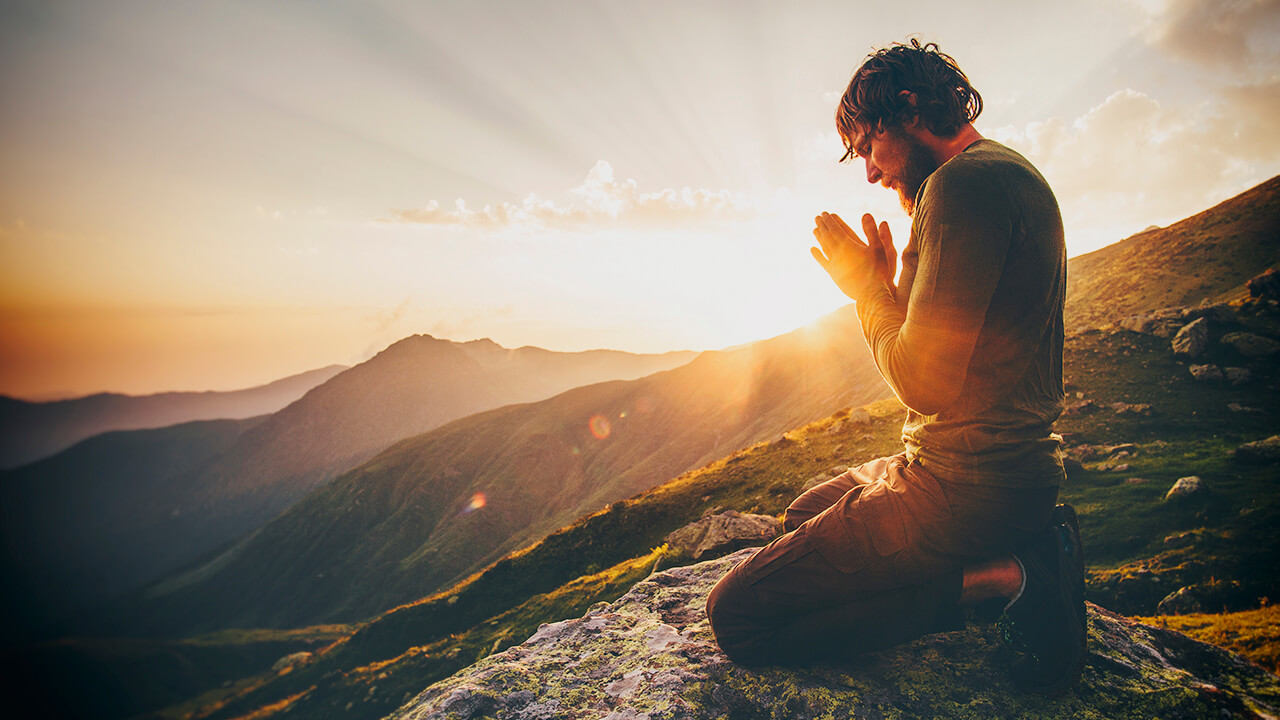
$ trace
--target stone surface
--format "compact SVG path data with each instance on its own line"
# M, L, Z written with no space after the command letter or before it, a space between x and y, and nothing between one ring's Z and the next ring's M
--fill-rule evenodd
M1246 357L1261 357L1273 355L1280 352L1280 343L1272 339L1251 333L1243 332L1225 334L1221 339L1221 343L1232 347Z
M849 432L854 428L864 426L871 423L873 419L869 412L863 408L856 408L851 410L845 417L841 418L835 422L828 428L827 432L831 434L837 434Z
M1149 313L1125 317L1117 323L1123 328L1130 331L1167 338L1173 337L1185 323L1183 316L1184 308L1167 308Z
M1203 355L1208 346L1209 340L1209 321L1203 316L1183 326L1173 338L1171 345L1175 356L1188 359L1195 359Z
M764 545L780 533L781 522L774 517L754 514L742 514L731 510L718 514L706 516L667 535L665 539L670 548L696 560L721 555L746 547Z
M1206 486L1198 476L1189 476L1178 479L1166 494L1165 500L1170 500L1176 498L1190 496L1205 490Z
M1240 459L1251 462L1272 463L1280 461L1280 435L1270 437L1264 440L1242 444L1235 451L1235 456Z
M1197 365L1192 364L1189 368L1190 373L1196 381L1203 382L1220 382L1223 378L1223 374L1220 368L1216 365L1211 364Z
M732 664L717 648L703 610L707 592L727 569L753 551L745 550L725 558L655 574L614 603L594 606L584 617L543 626L530 640L490 657L430 687L391 716L396 719L595 720L708 720L723 718L791 720L897 718L1200 718L1280 716L1280 679L1231 653L1171 631L1141 624L1089 605L1090 652L1080 685L1062 697L1049 699L1016 692L1002 666L1003 651L992 625L926 637L894 649L851 659L847 664L793 669L777 667L750 669Z
M1280 299L1280 274L1273 268L1250 279L1248 283L1248 287L1251 297L1267 299Z
M1146 417L1152 416L1152 405L1145 403L1132 403L1117 402L1111 404L1112 411L1119 415L1128 415Z
M802 487L802 492L806 491L832 479L837 476L845 472L849 469L847 465L836 465L823 472L816 475L808 479Z
M1227 323L1235 320L1235 311L1226 303L1208 304L1207 300L1198 307L1184 309L1182 313L1183 320L1188 322L1201 318L1205 318L1214 323Z
M1199 612L1203 611L1203 606L1190 587L1184 587L1163 598L1157 606L1157 613L1161 615L1179 615Z
M1236 367L1227 367L1223 369L1224 378L1233 386L1239 386L1249 383L1251 379L1251 373L1249 369Z

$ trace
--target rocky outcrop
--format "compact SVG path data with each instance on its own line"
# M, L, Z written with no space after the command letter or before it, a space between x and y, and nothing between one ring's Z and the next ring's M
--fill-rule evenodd
M753 551L745 550L725 558L655 574L614 603L594 606L584 617L543 626L523 644L494 655L425 690L391 717L416 720L477 719L707 720L721 718L811 720L817 718L1063 718L1067 717L1150 718L1266 717L1280 715L1280 679L1233 654L1168 630L1144 625L1089 605L1090 653L1080 686L1059 699L1019 694L1005 676L995 629L989 626L930 636L888 651L852 658L848 664L793 669L776 667L749 669L732 664L715 645L703 608L708 591L727 569Z
M1251 381L1252 377L1251 371L1247 368L1233 367L1224 367L1223 371L1225 379L1233 386L1239 386L1247 384Z
M1248 289L1252 297L1265 299L1280 300L1280 273L1272 268L1248 280Z
M752 514L743 514L730 510L722 513L706 516L667 535L665 539L671 550L684 556L697 560L719 556L746 547L757 547L766 543L777 535L781 528L781 521L771 516Z
M1265 463L1273 463L1280 462L1280 436L1272 436L1266 439L1239 445L1235 451L1235 456L1239 459L1250 462Z
M1209 322L1206 318L1202 317L1186 325L1180 329L1172 341L1172 348L1175 356L1190 359L1199 358L1207 349L1209 341Z
M1242 355L1246 357L1264 357L1280 353L1280 343L1270 338L1247 332L1235 332L1222 336L1220 343L1234 348Z
M1170 500L1177 498L1188 497L1203 492L1206 486L1198 476L1186 476L1178 479L1171 488L1167 491L1165 499Z
M1213 383L1222 381L1224 376L1221 370L1217 365L1209 364L1197 365L1193 364L1189 368L1190 373L1196 381L1209 383Z

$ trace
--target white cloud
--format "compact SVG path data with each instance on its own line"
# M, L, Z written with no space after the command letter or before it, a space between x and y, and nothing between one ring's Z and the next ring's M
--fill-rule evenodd
M591 170L581 185L568 191L573 198L568 204L560 205L531 193L519 204L484 205L480 210L469 208L464 199L458 199L452 208L444 208L434 199L424 207L392 210L391 217L380 219L386 222L497 228L519 226L572 229L604 223L683 226L702 222L746 220L755 216L757 207L742 194L723 189L718 191L684 188L678 190L669 188L643 194L634 179L616 180L611 164L601 160Z
M1152 45L1166 51L1173 56L1212 68L1251 73L1255 80L1275 73L1275 60L1280 54L1280 0L1144 0L1136 3L1147 16L1146 40Z
M1022 128L1002 127L988 133L995 139L1010 145L1030 158L1048 179L1062 206L1069 242L1076 241L1073 253L1088 250L1119 239L1153 223L1164 224L1192 215L1280 170L1280 135L1266 125L1268 115L1257 114L1280 104L1274 93L1240 87L1223 95L1220 102L1205 101L1191 108L1167 108L1148 95L1131 89L1120 90L1069 124L1057 118L1029 124Z

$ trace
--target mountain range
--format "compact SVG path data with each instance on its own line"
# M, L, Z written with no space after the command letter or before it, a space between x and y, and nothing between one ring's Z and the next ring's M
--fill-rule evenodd
M262 525L304 495L396 441L479 411L546 397L574 386L612 378L632 378L688 362L694 352L641 355L612 351L562 353L533 348L505 349L488 340L457 343L417 334L401 340L365 362L336 374L278 412L249 421L183 428L105 433L55 456L0 475L0 500L11 519L1 533L6 564L0 577L11 591L11 607L27 609L26 622L14 625L32 631L70 610L99 602L169 572Z
M50 456L87 438L109 431L158 428L198 420L247 418L271 413L281 409L346 368L340 365L333 365L281 379L259 387L227 392L172 392L138 396L104 393L78 398L46 402L30 402L0 395L0 469L10 469Z
M862 404L889 395L859 334L856 314L847 306L808 328L732 350L704 353L686 365L631 381L615 381L576 388L544 401L478 413L399 443L323 487L225 551L118 603L106 630L181 635L227 627L280 627L359 620L449 585L572 520L725 455L852 404Z

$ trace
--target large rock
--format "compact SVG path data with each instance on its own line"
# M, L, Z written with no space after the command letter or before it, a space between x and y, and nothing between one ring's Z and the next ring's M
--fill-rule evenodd
M1280 352L1280 343L1272 339L1251 333L1243 332L1235 332L1223 336L1220 342L1234 348L1243 355L1247 357L1261 357L1273 355Z
M1185 323L1183 316L1184 308L1166 308L1149 313L1133 315L1121 319L1118 324L1125 329L1135 332L1167 338L1173 337Z
M546 625L523 644L494 655L426 689L391 717L416 719L709 720L719 718L810 720L817 718L1202 718L1277 716L1280 712L1280 679L1234 654L1169 630L1144 625L1089 605L1090 652L1080 686L1056 700L1022 694L1013 689L1000 662L1002 650L992 626L930 636L891 650L854 658L847 664L794 669L775 667L748 669L733 664L718 650L704 614L705 597L719 576L753 551L745 550L725 558L655 574L614 603L594 606L583 618Z
M781 522L774 517L755 514L742 514L731 510L719 514L706 516L667 535L665 539L670 548L696 560L722 555L746 547L765 545L780 533Z
M1252 297L1267 299L1280 299L1280 275L1274 267L1252 278L1248 282L1248 288Z
M1235 311L1226 303L1208 304L1207 300L1197 307L1184 309L1182 313L1183 320L1188 322L1199 318L1205 318L1215 323L1227 323L1235 320Z
M1234 367L1224 367L1223 371L1225 379L1233 386L1239 386L1249 383L1252 378L1250 370L1246 368Z
M1206 486L1199 476L1186 476L1178 479L1171 488L1167 491L1165 499L1170 500L1177 498L1187 497L1204 491Z
M1206 318L1202 317L1193 321L1181 328L1171 342L1175 356L1190 359L1199 358L1207 349L1209 341L1209 322Z
M1157 613L1161 615L1179 615L1202 612L1203 606L1191 587L1184 587L1163 598L1157 606Z
M1195 380L1201 382L1220 382L1224 379L1222 371L1217 365L1211 364L1198 365L1194 364L1189 367L1189 371Z
M1235 456L1240 459L1251 462L1268 463L1274 463L1280 461L1280 436L1273 436L1263 440L1242 444L1235 449Z

